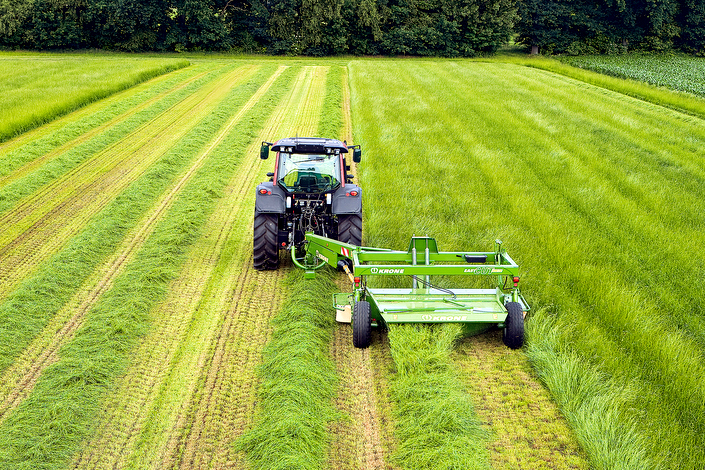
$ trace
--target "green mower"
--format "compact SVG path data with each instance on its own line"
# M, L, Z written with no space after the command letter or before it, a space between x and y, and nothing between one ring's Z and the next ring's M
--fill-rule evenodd
M354 347L363 348L370 346L372 328L395 323L462 323L468 335L477 334L496 328L503 329L503 343L511 349L521 348L524 341L524 318L530 307L518 289L518 266L503 249L501 241L496 240L494 252L439 252L435 238L413 236L406 252L380 248L362 247L307 232L304 253L297 254L292 248L293 263L305 270L305 278L315 277L315 270L327 264L347 273L352 285L352 293L338 293L333 296L339 322L352 323ZM434 275L461 276L495 276L497 288L491 289L444 288L433 285L429 279ZM369 288L366 281L368 276L407 276L411 278L411 288Z

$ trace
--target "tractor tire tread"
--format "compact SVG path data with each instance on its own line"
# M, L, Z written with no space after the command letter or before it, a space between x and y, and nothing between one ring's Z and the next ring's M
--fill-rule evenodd
M362 214L346 214L344 215L338 215L338 240L352 245L361 246L362 242Z
M353 343L354 347L363 349L368 347L371 343L371 323L370 304L366 301L359 301L354 303L352 320L353 338Z
M277 244L278 226L278 214L257 214L254 219L253 236L253 265L256 270L272 270L279 268L279 252Z

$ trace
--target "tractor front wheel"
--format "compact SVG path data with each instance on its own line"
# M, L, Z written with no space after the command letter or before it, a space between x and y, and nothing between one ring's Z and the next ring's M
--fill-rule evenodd
M523 310L521 304L517 302L509 302L504 305L508 313L505 322L502 338L505 345L512 349L516 349L521 348L524 342L524 321Z
M354 303L352 319L353 339L353 345L357 348L367 348L371 342L371 327L370 304L366 301L359 301Z
M279 252L277 244L278 224L278 214L256 214L254 219L253 256L253 264L255 269L260 270L277 269L279 265Z

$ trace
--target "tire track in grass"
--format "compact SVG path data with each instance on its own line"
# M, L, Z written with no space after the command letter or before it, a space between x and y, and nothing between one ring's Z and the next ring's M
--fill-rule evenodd
M182 90L194 82L206 76L210 72L206 70L194 75L188 76L170 88L166 89L135 106L84 132L77 136L58 145L51 150L4 175L0 175L0 187L19 179L38 169L52 159L97 136L119 123L123 122L135 114L145 110L168 95ZM92 106L81 112L79 116L72 116L74 120L78 117L87 118L98 112L100 108L106 108L105 104L101 102L100 106ZM151 80L139 88L153 87L167 79L168 75ZM127 96L136 94L137 89L119 93L112 101L125 100ZM47 134L48 130L43 127L37 133ZM21 143L25 145L28 139L24 138L21 142L12 142L16 144ZM66 118L59 121L64 128ZM4 151L0 145L0 152Z
M2 376L0 383L0 397L5 397L0 403L0 426L6 414L10 411L30 393L37 379L46 366L56 361L59 348L69 341L81 323L83 317L111 285L114 280L152 232L159 219L167 211L178 194L201 166L214 147L223 138L222 134L196 160L176 184L162 196L150 213L125 240L114 255L97 269L97 273L93 276L71 301L52 321L37 338Z
M169 150L204 115L209 113L230 87L252 75L252 69L238 69L217 79L150 123L144 125L126 139L129 143L125 146L123 141L117 143L30 198L0 220L9 227L0 237L0 297L4 295L19 281L55 252L72 236L79 232L91 217L106 205L129 184L142 174L157 158Z
M257 351L257 345L266 341L267 335L262 326L269 305L280 302L281 290L277 288L284 275L283 270L273 273L257 273L251 269L251 204L246 196L255 187L262 164L251 156L257 154L258 142L249 146L238 174L232 181L225 198L213 214L202 238L183 270L179 281L173 284L169 298L158 310L157 318L179 317L172 326L162 322L144 342L136 361L139 365L128 374L120 387L126 391L115 395L118 411L103 420L106 425L97 435L107 437L102 443L100 437L87 447L77 464L80 469L114 465L141 468L175 465L178 461L229 461L232 450L227 441L218 446L222 439L208 440L210 446L220 452L204 452L202 435L223 432L224 423L235 423L235 429L243 427L239 415L246 414L247 399L234 399L244 406L234 406L232 402L242 386L252 386L252 379L241 371L244 362L251 373L259 359L257 354L247 354L247 350ZM271 121L276 124L284 120L293 105L282 105ZM124 436L116 445L112 428L122 429ZM199 399L207 403L202 408L195 405ZM199 439L189 439L195 428ZM252 98L253 105L261 100L261 95ZM271 131L265 130L262 138L269 138ZM136 417L125 411L125 406L136 413ZM271 300L269 291L280 293ZM216 414L219 418L214 423L210 422ZM292 92L306 85L306 80ZM193 370L204 371L200 377ZM254 338L255 346L247 348ZM186 405L193 404L190 413ZM202 420L210 421L202 427Z
M340 325L336 328L331 346L331 356L336 364L340 381L338 395L335 400L335 407L347 417L331 425L331 434L334 440L329 457L329 468L340 469L384 469L393 467L387 464L388 452L382 445L391 437L383 428L386 416L380 408L385 397L378 395L376 388L378 378L376 370L383 369L383 364L376 363L383 351L376 351L389 346L381 343L383 339L380 334L375 335L375 344L365 350L352 347L352 329L347 325Z
M452 355L453 362L462 373L461 378L468 392L473 398L476 413L491 436L488 446L492 468L505 470L526 469L589 469L585 453L578 445L573 432L546 389L540 384L526 356L506 348L502 343L500 331L462 339Z

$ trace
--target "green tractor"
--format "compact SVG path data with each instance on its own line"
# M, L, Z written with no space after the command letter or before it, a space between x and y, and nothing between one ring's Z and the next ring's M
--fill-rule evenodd
M352 152L352 160L357 163L361 157L361 148L336 139L295 137L282 139L274 143L263 142L260 154L261 159L267 159L271 151L276 153L274 172L266 174L271 178L257 186L254 217L253 256L254 268L258 270L278 269L279 263L279 250L290 250L295 257L297 247L301 253L307 232L359 246L362 239L362 190L352 182L353 175L348 173L350 167L347 162L347 156Z

